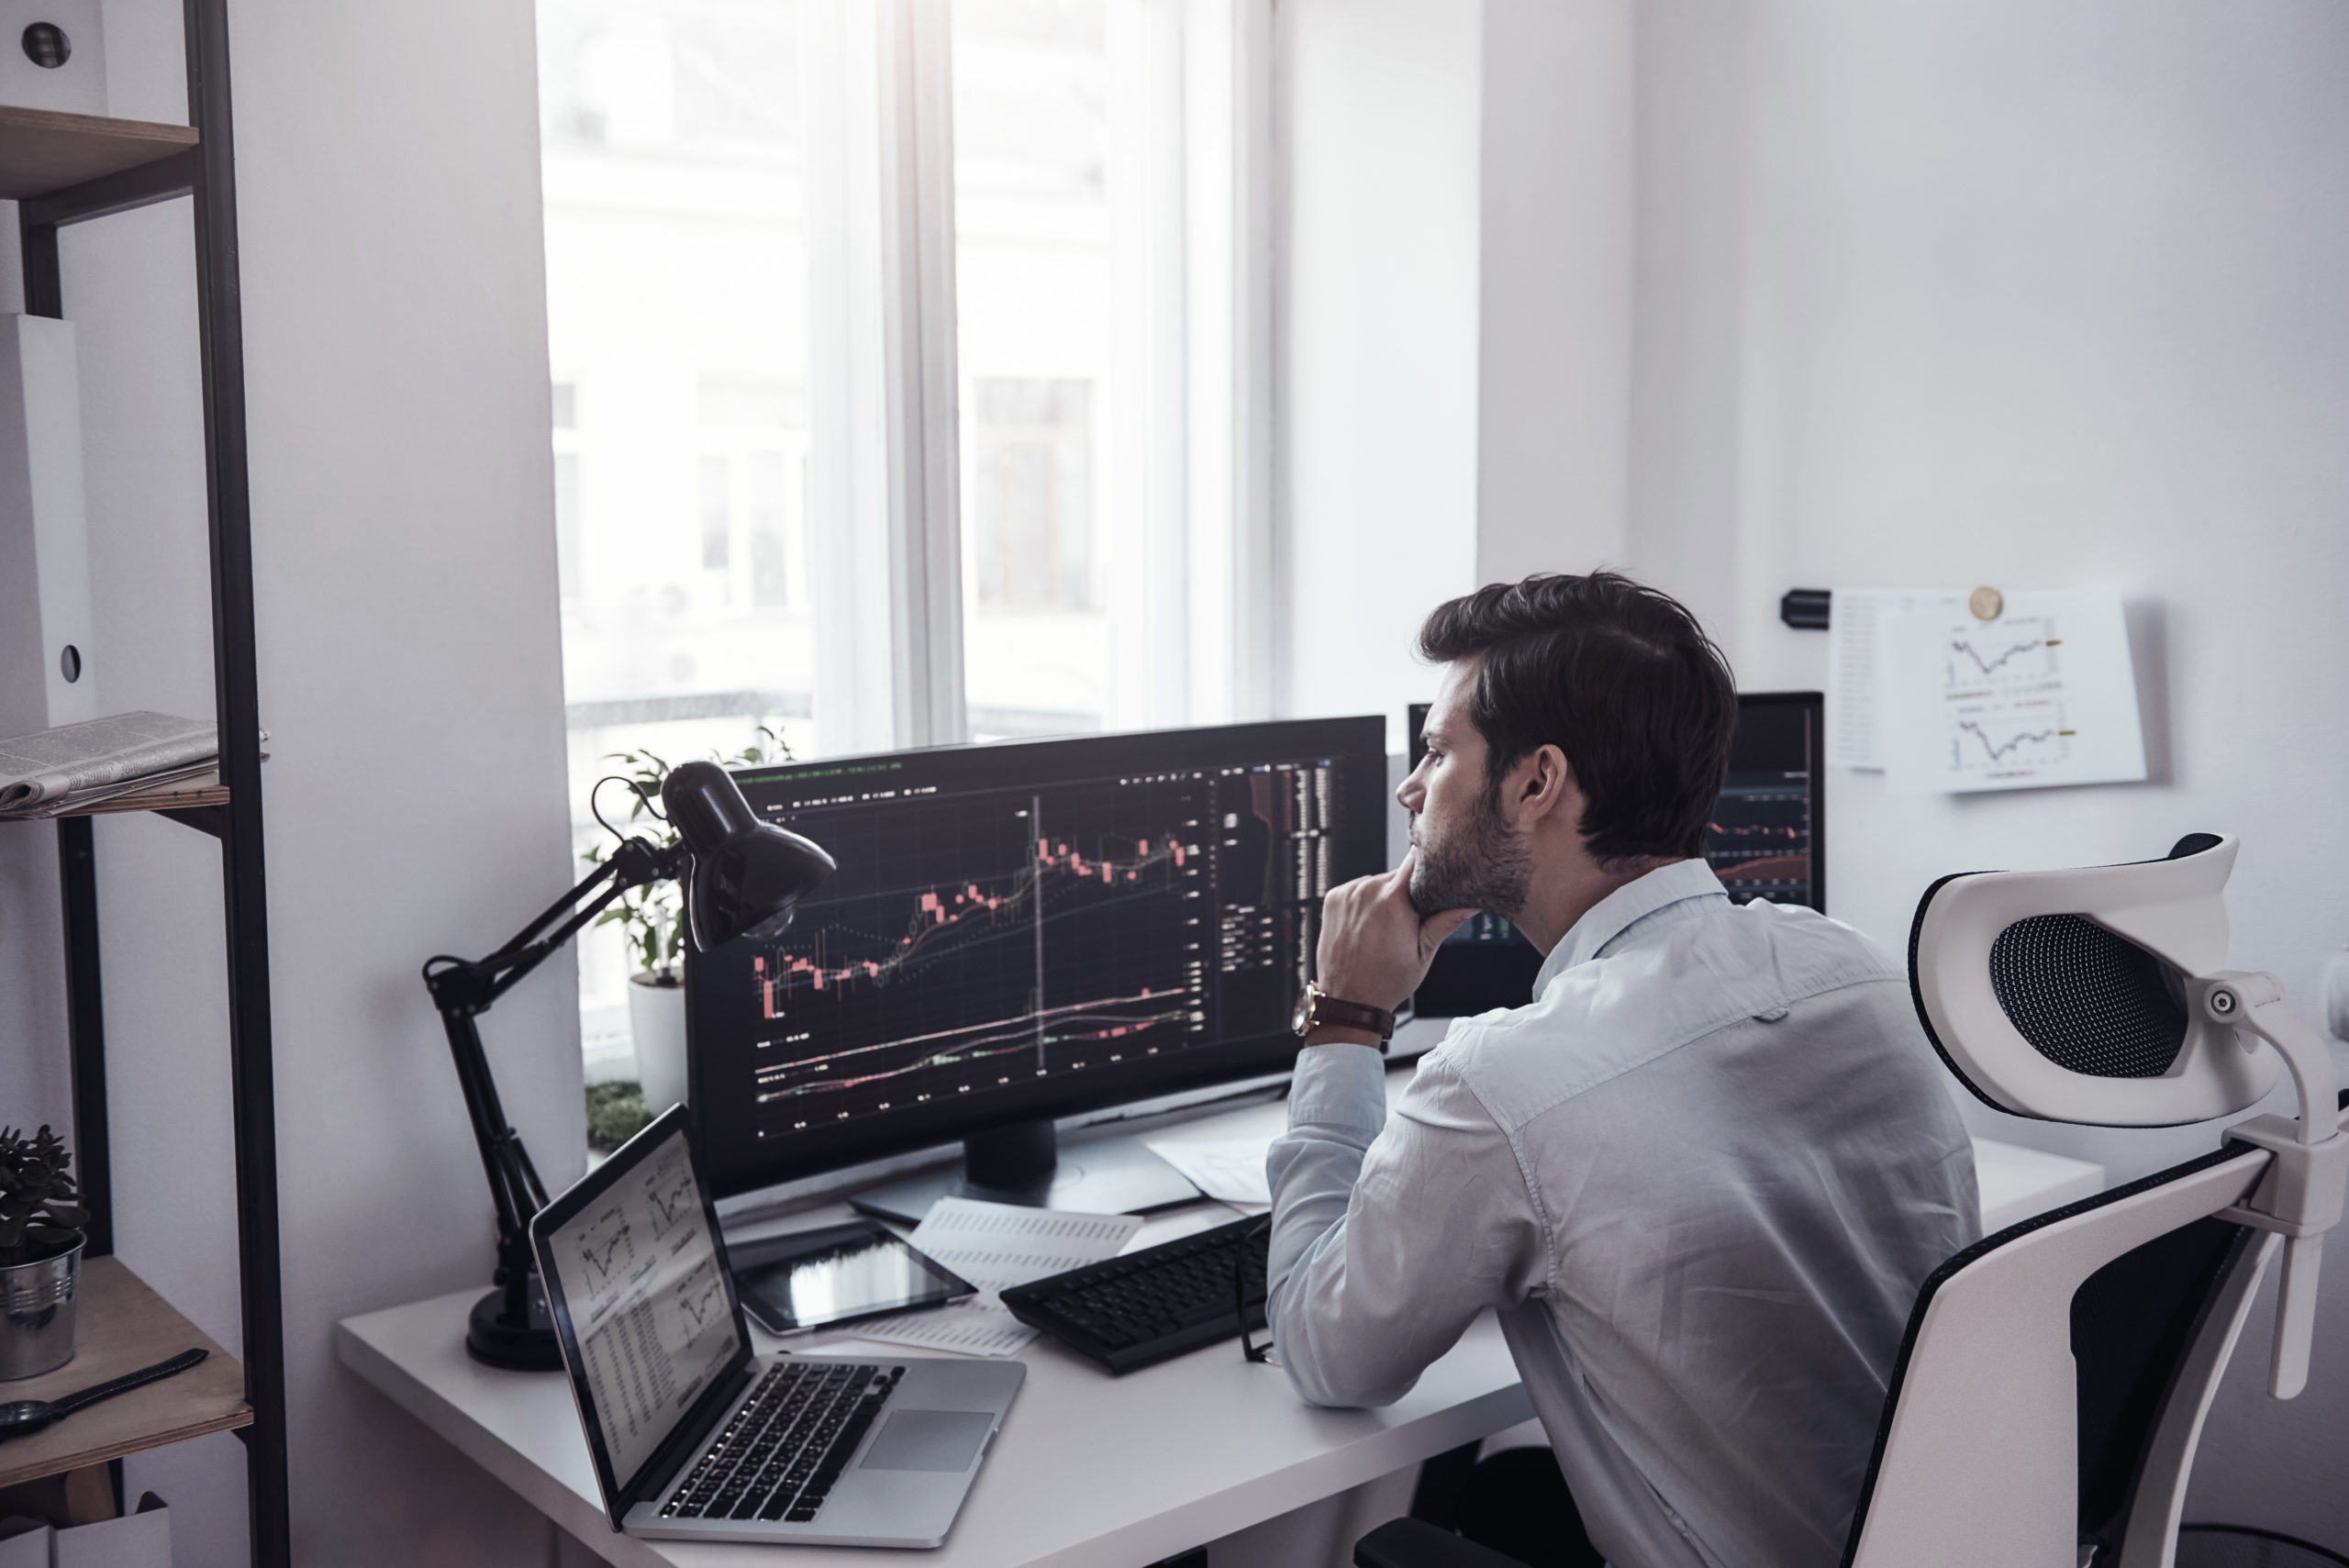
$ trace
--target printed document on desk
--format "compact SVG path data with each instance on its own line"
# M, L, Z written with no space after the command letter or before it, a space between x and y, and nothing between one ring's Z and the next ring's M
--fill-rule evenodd
M858 1337L924 1348L986 1355L1011 1354L1036 1338L1036 1330L1019 1323L995 1297L996 1291L1106 1260L1120 1251L1143 1224L1140 1216L1073 1213L949 1197L938 1200L908 1240L911 1247L983 1289L973 1302L934 1310L904 1314L858 1324L853 1330Z
M1269 1210L1271 1202L1266 1166L1269 1140L1262 1139L1189 1140L1171 1138L1145 1140L1145 1146L1194 1184L1207 1197L1251 1211Z
M1140 1216L1074 1213L949 1197L938 1200L909 1239L909 1244L974 1284L989 1290L1024 1284L1113 1257L1142 1227Z
M2147 777L2135 684L2121 602L2112 591L2019 592L2006 597L2000 615L1987 621L1936 603L1915 604L1884 614L1879 629L1890 695L1879 716L1890 790L1903 794L1959 793L2142 780Z

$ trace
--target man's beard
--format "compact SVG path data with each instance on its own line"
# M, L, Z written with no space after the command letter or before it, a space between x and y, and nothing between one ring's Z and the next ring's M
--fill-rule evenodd
M1501 817L1496 793L1483 792L1466 819L1438 841L1424 834L1424 815L1414 827L1417 856L1408 891L1411 905L1423 918L1449 909L1475 908L1517 920L1526 902L1531 873L1531 853L1509 832Z

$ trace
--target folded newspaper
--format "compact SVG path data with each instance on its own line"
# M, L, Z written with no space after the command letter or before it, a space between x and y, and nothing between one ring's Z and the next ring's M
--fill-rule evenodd
M217 764L216 725L142 710L0 740L0 817L44 817L206 772Z

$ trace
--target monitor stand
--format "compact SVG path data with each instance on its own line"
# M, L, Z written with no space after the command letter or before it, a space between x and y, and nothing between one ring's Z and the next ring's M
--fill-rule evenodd
M867 1190L850 1199L857 1210L917 1225L941 1196L959 1196L1016 1206L1094 1213L1136 1213L1197 1201L1201 1195L1188 1180L1132 1137L1114 1137L1076 1143L1064 1151L1057 1149L1053 1122L1046 1119L1008 1125L965 1138L963 1165L921 1173Z

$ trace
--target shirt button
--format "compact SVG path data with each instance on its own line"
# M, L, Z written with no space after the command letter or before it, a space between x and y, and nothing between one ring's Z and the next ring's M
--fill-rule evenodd
M1789 1008L1786 1006L1781 1005L1764 1010L1753 1015L1755 1020L1766 1023L1774 1023L1784 1019L1788 1014Z

